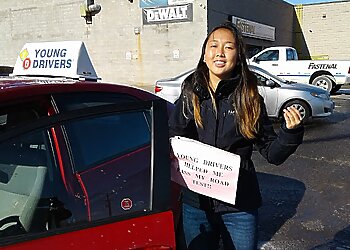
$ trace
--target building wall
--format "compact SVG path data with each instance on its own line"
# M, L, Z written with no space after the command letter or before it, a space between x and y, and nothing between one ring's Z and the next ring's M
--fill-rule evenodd
M231 15L259 23L275 27L276 37L274 42L260 39L244 38L247 44L259 46L262 48L277 45L293 45L293 18L294 10L293 6L281 0L192 0L193 8L193 21L174 23L143 25L140 0L134 0L132 4L127 0L94 0L102 6L102 11L93 18L93 25L87 25L80 15L80 6L83 0L17 0L15 1L4 1L0 6L0 65L13 66L20 50L26 42L57 41L66 40L79 40L84 41L97 72L104 81L125 83L140 86L152 86L156 80L176 75L196 66L200 54L201 46L208 30L227 19ZM304 5L298 12L302 22L296 22L294 29L300 28L299 35L294 41L299 46L301 53L310 51L312 55L326 54L333 59L349 59L350 52L349 33L346 29L350 19L350 0L331 3Z
M193 4L193 22L173 23L149 25L142 25L142 10L139 6L139 1L134 0L132 4L127 0L94 0L102 6L102 11L93 18L93 25L86 25L84 19L80 15L80 5L83 0L53 0L49 1L29 0L18 0L16 1L6 1L0 5L0 22L1 28L0 35L0 65L14 66L18 54L22 47L27 42L56 41L65 40L80 40L85 42L90 56L98 74L104 81L124 83L142 86L152 85L158 79L175 75L195 66L200 55L200 47L207 31L207 14L205 8L201 7L207 0L195 0ZM141 34L135 34L134 28L139 28ZM177 59L174 53L178 55Z
M231 15L266 25L272 26L276 28L275 33L276 31L275 41L270 41L258 39L245 38L246 43L266 47L281 45L291 46L293 41L293 20L294 10L293 6L281 0L248 0L250 1L234 0L229 1L223 0L209 0L208 13L208 24L210 29L222 20L227 19L227 15Z
M312 58L319 59L346 60L350 60L350 35L349 31L350 19L350 0L346 1L340 1L325 3L299 5L295 7L297 15L297 22L296 26L300 25L300 32L296 34L295 45L300 53L300 58Z
M14 65L18 54L24 43L29 42L68 40L81 40L86 38L87 31L80 17L79 10L80 1L51 1L45 4L37 0L29 0L27 1L5 1L0 6L0 24L1 28L0 35L0 65Z

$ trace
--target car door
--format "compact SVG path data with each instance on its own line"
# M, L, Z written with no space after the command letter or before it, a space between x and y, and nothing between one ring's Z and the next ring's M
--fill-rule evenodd
M276 82L257 72L253 71L257 78L258 83L258 87L259 93L264 99L264 100L269 118L270 117L278 118L278 89L279 85ZM267 80L273 82L273 87L270 87L266 85Z
M280 70L279 63L279 57L280 57L278 48L274 50L270 49L272 50L268 50L256 57L255 61L257 66L258 66L266 70L275 75L277 75L281 72L278 71Z
M93 100L82 102L77 101L69 103L69 95L58 95L51 97L54 109L50 116L38 118L32 123L21 126L17 129L8 129L0 135L0 148L5 152L10 151L12 145L21 145L20 150L34 151L42 157L32 155L27 157L27 162L19 162L17 155L25 155L20 151L10 159L7 154L0 155L1 171L0 193L3 197L0 212L0 246L6 246L5 249L45 249L49 243L51 249L66 249L72 247L76 249L134 249L148 247L155 249L175 249L173 213L170 209L170 170L166 104L163 100L140 101L135 98L128 98L118 103L107 100L103 101ZM43 159L43 162L33 162L33 159ZM13 203L19 204L15 209L11 209ZM78 100L76 95L70 100Z

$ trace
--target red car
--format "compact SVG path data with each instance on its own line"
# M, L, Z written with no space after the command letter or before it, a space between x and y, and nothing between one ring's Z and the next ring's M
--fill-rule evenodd
M63 65L62 60L80 61L69 57L70 44L47 43L34 46L28 45L22 50L13 72L18 76L0 79L0 249L175 249L175 226L178 215L178 190L170 180L170 169L167 113L171 105L148 92L127 86L97 82L91 62L83 66L71 66L79 77L84 80L70 79L41 78L35 70L31 71L31 67L40 65L40 60L44 60L48 71L53 75L55 64L67 67L67 63ZM61 53L66 45L66 52L49 57L50 46L56 46ZM84 43L75 43L79 48L79 55L87 55ZM23 70L28 70L29 77L21 77ZM57 64L49 60L61 60ZM46 49L45 54L39 52Z

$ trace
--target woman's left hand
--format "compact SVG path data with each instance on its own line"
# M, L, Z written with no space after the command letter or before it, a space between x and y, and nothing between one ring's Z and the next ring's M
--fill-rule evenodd
M283 115L286 122L286 127L289 129L294 129L301 125L302 118L300 112L294 107L292 106L290 106L283 110L284 114Z

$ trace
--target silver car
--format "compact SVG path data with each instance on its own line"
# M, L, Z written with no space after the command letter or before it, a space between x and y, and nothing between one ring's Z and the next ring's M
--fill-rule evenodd
M309 120L309 118L313 118L326 117L332 114L334 109L334 102L331 100L328 92L322 88L311 85L287 81L271 74L265 70L255 66L249 65L249 69L257 76L259 93L263 96L269 117L279 119L282 115L284 108L293 105L299 110L302 115L304 120ZM181 85L185 78L194 71L194 68L175 77L156 81L155 88L155 93L159 96L173 103L174 103L179 96L181 91Z

